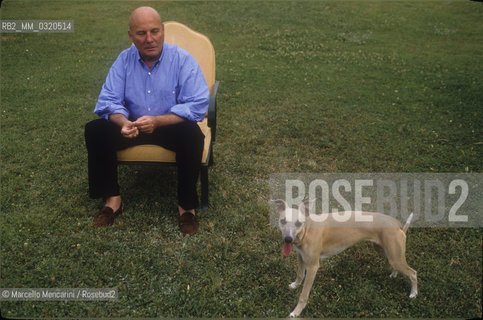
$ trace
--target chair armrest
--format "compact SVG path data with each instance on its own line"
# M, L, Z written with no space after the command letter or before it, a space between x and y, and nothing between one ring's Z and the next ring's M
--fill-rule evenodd
M212 140L215 141L216 139L216 100L217 92L219 84L219 81L215 81L212 92L209 99L209 106L207 115L208 119L208 125L211 129L212 136Z

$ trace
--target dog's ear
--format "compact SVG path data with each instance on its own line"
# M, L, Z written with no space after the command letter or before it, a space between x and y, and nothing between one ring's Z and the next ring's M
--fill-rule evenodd
M277 210L280 211L285 211L286 207L286 202L284 200L278 199L276 200L271 200L269 201L274 202L277 206Z
M312 211L313 213L315 202L315 200L307 200L301 205L301 209L305 216L309 216Z

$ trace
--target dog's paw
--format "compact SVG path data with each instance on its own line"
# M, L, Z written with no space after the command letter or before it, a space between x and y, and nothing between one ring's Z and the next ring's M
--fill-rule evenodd
M398 271L395 270L394 269L390 275L390 278L396 278L398 274Z
M295 318L298 316L293 312L291 312L289 316L289 318Z
M417 297L418 293L418 291L416 290L412 290L409 296L409 298L410 298L412 299Z
M298 288L298 287L301 285L296 282L292 282L289 286L289 288L293 290Z

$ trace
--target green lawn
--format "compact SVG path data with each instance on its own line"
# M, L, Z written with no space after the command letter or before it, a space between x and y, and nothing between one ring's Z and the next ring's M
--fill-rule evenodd
M483 111L483 3L469 1L165 1L3 1L0 11L2 20L74 19L74 34L1 34L1 149L0 288L119 288L119 300L112 302L0 302L2 317L127 317L286 318L296 304L300 291L288 291L288 285L295 277L295 257L282 258L279 231L269 226L269 174L285 172L482 172ZM131 45L126 33L129 14L135 7L146 4L156 7L165 21L177 20L208 36L214 44L219 82L217 140L215 146L215 164L210 170L210 210L201 216L200 232L194 237L182 237L178 230L176 212L175 171L171 168L121 167L119 172L126 212L116 225L99 231L92 228L93 217L101 203L87 198L87 158L83 136L84 123L97 117L92 112L108 69L121 50ZM409 282L403 277L391 280L382 260L369 246L362 244L329 260L319 272L303 317L462 318L482 317L482 229L449 229L413 228L408 235L407 262L418 271L420 297L408 300Z

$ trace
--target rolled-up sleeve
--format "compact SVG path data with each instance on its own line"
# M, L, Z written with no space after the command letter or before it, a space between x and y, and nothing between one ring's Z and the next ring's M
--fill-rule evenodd
M110 114L122 114L128 118L129 118L129 112L125 105L124 97L125 95L125 83L126 79L125 64L123 57L125 55L121 54L119 56L111 67L100 93L94 112L99 116L108 119Z
M198 122L203 120L208 109L209 101L209 89L202 71L194 58L188 55L185 60L181 65L178 81L178 86L177 104L171 107L170 111L175 114L188 120Z

